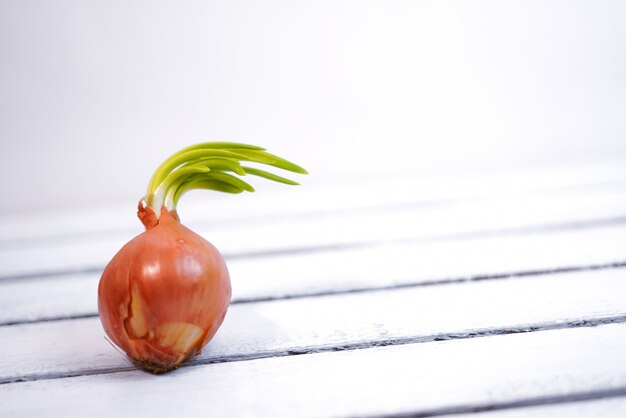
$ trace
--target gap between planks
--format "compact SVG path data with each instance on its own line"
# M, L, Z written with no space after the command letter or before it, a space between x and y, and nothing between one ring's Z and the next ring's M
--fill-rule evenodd
M620 389L614 390L585 393L574 395L570 398L566 397L560 398L553 398L554 402L549 404L545 403L541 404L542 398L537 398L526 401L536 400L535 404L521 407L487 410L467 413L453 416L457 418L533 418L556 417L579 418L599 417L606 418L624 418L624 411L626 411L626 397L619 395ZM586 400L582 398L586 396L595 398Z
M233 301L259 301L365 291L380 289L472 281L505 279L515 277L592 269L620 268L626 261L626 226L581 230L553 231L546 234L477 239L463 241L380 246L375 248L302 255L294 255L268 259L233 260L229 265L233 287ZM99 276L92 274L81 276L66 276L55 279L21 280L0 283L0 323L34 322L40 320L94 315L97 311L95 303Z
M496 274L488 274L427 280L417 282L389 285L371 286L356 288L297 293L280 296L264 296L232 299L231 305L247 303L255 303L282 300L298 299L338 295L392 290L430 286L449 285L472 282L477 282L491 280L502 280L526 277L542 276L556 274L617 269L626 267L626 260L601 264L577 266L565 266L548 269L531 270L507 272ZM98 317L98 312L91 313L63 315L32 319L26 319L0 322L0 327L41 323L77 319L84 319Z
M371 215L334 217L306 222L288 222L275 225L258 225L219 231L197 230L231 259L257 257L267 257L318 251L333 251L398 242L468 239L479 236L504 236L523 233L542 233L555 229L572 229L624 224L626 220L626 194L620 189L582 195L546 196L530 199L519 197L497 202L471 202L461 205L421 211L397 211ZM0 252L0 278L23 277L100 270L110 258L130 236L120 236L81 242L61 243L57 245L23 249L5 249Z
M205 365L294 356L344 351L362 350L377 347L385 347L427 343L434 342L470 339L557 330L594 327L612 324L626 324L626 314L609 317L587 318L559 322L523 324L515 327L486 329L478 329L452 333L379 340L362 341L349 344L300 348L281 351L257 352L253 354L226 356L204 359L195 359L182 364L179 368L194 367ZM143 372L126 359L128 365L114 368L99 368L60 373L23 375L9 378L0 377L0 385L33 381L62 379L75 377L119 373L131 371Z
M623 411L611 416L622 417L626 408L626 386L619 388L582 392L556 396L541 396L491 404L487 405L483 404L474 405L470 404L446 407L430 410L421 410L402 413L379 415L363 415L362 418L423 418L447 416L457 416L461 418L493 418L500 417L507 418L509 414L496 415L489 412L501 412L515 410L515 414L526 413L530 416L544 417L549 416L566 416L570 418L576 413L575 407L580 405L595 410L593 403L598 401L615 400L620 402ZM602 415L598 414L592 415L606 417L612 414L601 403L598 408L602 408ZM554 415L554 411L558 413L559 407L568 406L568 415L562 414ZM549 408L537 408L538 412L532 411L537 407L551 407ZM581 416L590 417L586 414Z
M623 361L623 344L626 339L626 323L586 328L566 329L421 344L413 344L265 359L182 368L163 377L155 377L136 371L2 385L0 392L0 407L8 414L35 414L45 409L47 416L82 417L90 410L101 416L140 414L148 403L164 414L196 415L211 405L211 412L218 416L239 416L252 414L276 417L307 416L391 416L398 415L435 416L444 412L482 410L511 407L623 396L626 386L626 365ZM127 394L132 393L132 402L120 402ZM61 395L69 391L73 396L69 399Z
M447 339L460 339L580 327L592 327L605 324L626 322L626 301L622 296L626 290L626 282L621 271L603 271L553 275L538 282L532 278L520 279L511 283L493 282L459 285L452 289L432 288L403 289L374 293L329 296L300 301L286 300L233 306L219 332L203 354L190 364L194 365L331 351L366 349L375 346L401 345L430 342ZM0 329L0 339L14 342L11 347L0 348L0 381L7 382L22 380L51 379L79 375L106 373L128 370L129 366L102 338L103 332L97 318L7 327ZM14 364L23 364L18 375L13 370Z
M383 241L377 240L365 241L342 244L336 244L309 246L303 246L287 249L283 248L258 251L222 254L226 261L243 260L258 258L269 258L296 255L367 249L388 245L403 245L459 241L486 238L504 237L540 234L581 229L589 229L605 227L626 225L626 216L604 219L598 219L566 223L557 223L538 225L530 225L525 227L455 233L422 237L409 237ZM95 273L101 274L105 265L73 269L26 273L4 276L0 275L0 284L17 280L39 279L46 278L56 278L60 276L81 275Z
M190 205L183 205L181 212L184 218L196 224L207 222L205 207L212 207L212 221L206 226L216 226L255 222L281 221L287 216L300 220L310 217L325 216L334 212L353 212L386 210L395 206L410 205L417 207L454 201L517 194L531 195L542 194L577 193L622 186L626 181L622 161L605 161L601 163L571 164L538 168L530 167L519 170L510 170L471 175L431 178L394 177L392 181L380 177L370 178L359 175L348 181L335 181L322 183L309 182L301 188L287 190L269 187L264 193L239 196L234 200L229 196L219 194L190 196ZM133 216L127 216L129 210L133 211L136 205L134 201L124 205L51 213L26 215L9 220L0 220L0 248L6 244L52 239L56 241L91 234L101 236L112 231L129 234L137 229L137 223ZM286 200L278 207L276 201L282 197Z

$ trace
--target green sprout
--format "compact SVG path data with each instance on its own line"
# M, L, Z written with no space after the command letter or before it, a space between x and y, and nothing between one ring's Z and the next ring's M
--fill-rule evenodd
M194 145L183 149L172 155L157 168L150 181L146 197L147 205L159 216L161 207L165 206L168 211L175 210L180 197L188 191L198 189L206 189L229 193L254 192L254 188L245 181L240 178L249 174L277 182L292 185L299 185L294 181L280 176L273 173L256 168L241 165L242 160L271 166L295 173L308 174L305 169L289 161L267 152L261 147L239 143L221 142L208 142Z

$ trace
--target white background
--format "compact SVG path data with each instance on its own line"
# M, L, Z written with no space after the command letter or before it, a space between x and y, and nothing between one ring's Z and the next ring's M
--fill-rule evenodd
M329 181L340 175L379 176L384 171L430 176L523 166L543 166L566 161L609 160L626 156L626 1L364 1L98 1L0 1L0 176L3 194L0 204L0 216L122 202L135 203L143 194L152 171L166 156L185 145L206 140L233 140L261 145L308 168L312 174L306 181Z

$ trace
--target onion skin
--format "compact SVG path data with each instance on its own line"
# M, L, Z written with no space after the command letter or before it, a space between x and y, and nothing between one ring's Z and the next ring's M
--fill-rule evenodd
M222 256L212 244L181 224L175 211L170 212L163 208L158 220L153 211L140 203L138 215L146 227L146 231L131 240L117 253L106 267L99 282L98 305L101 321L107 335L137 365L150 372L161 373L178 367L182 362L199 353L215 334L225 317L231 298L231 288L229 274Z

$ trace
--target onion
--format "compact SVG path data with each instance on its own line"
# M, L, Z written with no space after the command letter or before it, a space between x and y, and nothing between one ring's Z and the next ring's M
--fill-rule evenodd
M180 223L176 210L176 205L181 195L190 190L201 188L231 193L254 190L250 185L228 172L242 175L251 174L289 184L297 183L259 169L241 166L240 161L244 160L267 164L306 175L305 169L266 152L261 148L249 145L232 143L205 143L189 147L168 158L157 170L151 181L146 197L140 201L138 215L147 230L123 246L104 269L98 288L98 308L104 330L113 343L122 349L137 366L154 373L162 373L173 369L194 355L198 355L215 334L224 320L231 299L231 287L228 269L219 251L209 242Z

